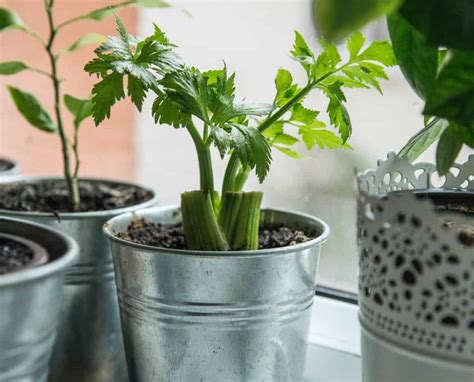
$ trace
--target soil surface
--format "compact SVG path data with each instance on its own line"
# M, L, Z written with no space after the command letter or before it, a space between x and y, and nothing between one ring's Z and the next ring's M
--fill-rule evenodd
M183 231L182 224L168 225L151 222L137 217L129 226L126 232L118 233L117 236L125 240L144 245L174 249L187 249L186 243ZM319 235L315 232L310 233L299 230L286 227L282 225L268 225L260 228L259 235L259 249L266 249L284 247L310 241Z
M33 259L34 255L34 251L24 244L8 238L0 237L0 275L16 271L21 269L27 265Z
M0 172L9 170L13 167L13 163L11 162L0 158Z
M41 212L51 212L55 213L66 212L70 212L68 190L64 180L49 180L41 182L33 183L23 182L0 185L0 209L18 211ZM109 210L136 205L145 202L153 197L152 192L134 186L110 184L111 183L92 181L79 181L79 190L81 198L80 212Z

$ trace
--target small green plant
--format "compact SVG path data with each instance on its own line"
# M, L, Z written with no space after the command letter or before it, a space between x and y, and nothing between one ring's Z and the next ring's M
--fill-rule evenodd
M0 7L0 32L12 29L20 30L28 34L38 41L44 49L49 58L50 64L50 71L45 71L20 61L10 61L0 63L0 75L12 75L27 70L33 71L50 78L54 93L54 118L45 110L38 99L32 94L9 85L8 90L18 110L31 125L45 132L59 135L61 143L64 168L64 176L68 187L71 211L78 211L80 207L80 197L78 183L78 175L80 166L79 145L79 128L82 122L92 114L92 105L89 99L83 99L70 95L62 93L61 86L62 81L58 72L58 65L61 57L76 51L86 44L101 43L106 37L96 34L88 34L80 38L67 48L60 51L54 50L54 44L59 33L69 25L85 19L94 20L101 20L110 15L117 9L133 6L158 7L167 7L167 3L161 0L139 0L125 1L92 11L88 13L74 17L59 24L55 23L54 14L55 0L44 0L44 8L50 34L45 39L25 25L20 16L11 10ZM74 128L72 137L68 137L63 121L63 116L61 106L61 99L74 118Z
M408 141L399 154L414 162L428 147L437 142L436 159L438 172L443 175L449 171L464 145L474 149L474 3L470 0L452 0L448 1L430 0L314 0L315 18L324 35L330 38L339 38L359 28L376 17L387 15L388 28L395 55L401 70L409 84L424 102L424 127Z
M387 79L384 67L396 64L390 43L380 41L374 42L364 49L365 39L361 33L356 33L347 40L348 58L344 64L334 44L321 40L322 51L317 57L297 31L291 55L293 59L300 63L306 74L307 82L303 87L294 82L292 74L287 70L279 68L275 80L276 93L272 102L265 105L236 102L235 96L235 74L228 72L226 65L221 69L202 72L197 68L186 64L175 52L175 47L156 24L153 35L141 40L128 34L119 19L117 19L119 37L111 37L95 51L97 56L84 67L87 72L98 76L100 80L92 90L92 112L97 125L109 116L113 105L127 94L140 112L146 95L149 91L155 98L151 111L157 123L187 129L196 147L200 176L200 190L182 193L181 200L183 226L188 248L195 250L253 250L258 248L258 233L262 192L242 192L249 173L253 170L261 183L270 169L272 148L296 158L300 155L291 147L301 140L309 150L314 147L334 149L347 149L352 130L349 114L345 106L344 88L374 88L380 91L379 79ZM328 98L327 110L330 122L337 134L319 119L320 112L303 106L304 98L314 90L322 91ZM222 158L229 157L220 193L216 191L210 152L212 145L218 150ZM128 80L124 91L124 78Z

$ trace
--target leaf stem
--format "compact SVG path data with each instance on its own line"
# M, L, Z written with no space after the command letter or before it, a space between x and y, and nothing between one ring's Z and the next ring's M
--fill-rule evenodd
M57 125L62 147L64 166L64 173L68 188L70 197L71 209L73 211L78 211L80 206L80 196L79 194L77 178L71 174L71 169L68 144L68 140L64 129L60 105L61 92L59 79L57 73L57 64L56 57L53 52L52 47L57 33L57 29L55 29L52 12L52 9L54 5L54 0L45 1L45 7L48 18L49 32L50 32L48 41L45 48L50 59L51 67L51 78L53 83L54 93L54 107Z

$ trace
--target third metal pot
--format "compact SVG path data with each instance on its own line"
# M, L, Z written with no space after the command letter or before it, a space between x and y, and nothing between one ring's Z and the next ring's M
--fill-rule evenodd
M135 244L117 238L114 233L124 231L134 216L142 216L152 221L166 224L180 222L180 209L169 207L141 211L135 214L124 214L109 221L103 229L112 245L130 381L144 382L159 381L278 381L293 382L301 380L303 374L307 337L315 289L317 264L321 245L329 235L329 227L320 220L307 215L278 210L263 210L262 221L269 223L283 223L289 227L314 229L320 235L311 241L293 246L268 250L223 252L204 252L165 249Z
M44 252L49 259L49 263L0 275L0 381L29 382L45 382L48 374L48 363L52 352L63 290L64 276L65 270L78 260L78 248L76 243L65 235L46 227L17 220L0 218L0 234L5 235L9 238L21 242L36 252Z

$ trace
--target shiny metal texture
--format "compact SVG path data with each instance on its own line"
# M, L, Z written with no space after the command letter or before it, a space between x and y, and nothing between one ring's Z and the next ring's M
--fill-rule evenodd
M18 163L10 159L4 158L5 157L0 157L0 162L4 162L10 164L11 166L10 168L3 170L0 171L0 177L16 175L20 173L20 167Z
M65 279L66 283L56 344L51 363L51 371L48 382L127 382L127 376L113 268L110 248L102 232L102 227L105 222L116 215L155 205L157 201L157 196L136 206L105 211L76 213L60 213L57 217L49 213L34 213L0 210L0 215L20 218L50 226L70 235L80 244L80 262L68 271ZM60 178L16 177L7 182L18 181L39 182L43 180ZM127 184L118 182L104 181L115 184Z
M43 265L11 273L0 275L0 382L46 382L48 371L48 364L53 348L63 290L64 274L67 268L74 264L78 259L78 247L74 240L59 232L37 224L33 224L13 219L0 218L0 233L19 236L35 243L46 249L50 257L51 261Z
M181 222L180 210L174 206L144 210L115 217L104 226L104 231L112 246L130 382L184 381L225 382L240 381L276 381L295 382L302 379L312 304L315 291L317 266L321 245L329 236L329 227L322 221L307 215L279 210L262 210L262 222L283 223L291 227L306 228L317 231L320 236L308 242L284 248L254 251L210 252L166 249L139 245L119 239L114 234L125 230L134 216L144 217L152 221L167 224Z

